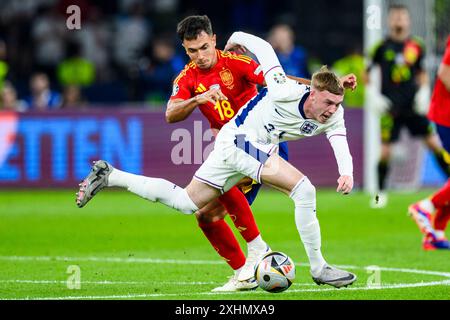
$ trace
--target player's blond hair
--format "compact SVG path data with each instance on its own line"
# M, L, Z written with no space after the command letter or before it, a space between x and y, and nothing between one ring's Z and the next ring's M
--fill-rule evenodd
M326 90L333 94L338 95L344 95L344 88L341 83L339 78L332 71L331 72L325 64L316 72L312 75L311 82L312 87L319 91L324 91Z

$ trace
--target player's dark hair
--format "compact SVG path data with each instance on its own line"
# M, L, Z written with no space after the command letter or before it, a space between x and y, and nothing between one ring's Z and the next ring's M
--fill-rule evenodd
M324 65L316 72L312 75L311 82L312 87L313 87L319 91L324 91L326 90L333 94L338 95L344 95L344 89L339 79L336 74L329 70L327 66Z
M409 9L406 5L400 4L391 4L388 9L388 12L391 12L393 10L404 10L408 11L409 14Z
M203 31L209 35L213 35L212 27L210 19L205 15L200 16L198 15L192 15L194 16L189 16L184 19L178 23L177 28L177 34L181 41L188 40L193 40L197 38L199 34Z

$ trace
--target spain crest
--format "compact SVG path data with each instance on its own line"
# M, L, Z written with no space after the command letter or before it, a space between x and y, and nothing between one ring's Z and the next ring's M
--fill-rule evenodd
M219 74L222 81L225 86L229 86L233 84L234 78L233 80L233 76L230 70L229 69L226 69L221 71L220 70Z

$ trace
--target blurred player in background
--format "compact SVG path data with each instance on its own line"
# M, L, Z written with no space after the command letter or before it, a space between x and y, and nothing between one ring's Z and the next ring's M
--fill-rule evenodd
M416 222L424 236L423 243L423 249L427 250L442 249L450 249L450 244L444 233L450 219L450 180L447 180L446 184L437 192L430 197L410 206L408 210L411 216ZM428 118L436 124L438 134L446 151L446 155L445 159L450 163L450 67L450 35L447 41L447 45L442 62L439 68L437 77L431 101Z
M287 74L293 75L305 78L310 76L307 69L307 54L304 48L295 44L295 35L291 26L281 23L283 24L278 24L272 27L269 33L267 41L271 44L277 54L281 64Z
M421 137L427 146L434 154L440 166L448 177L450 168L444 159L444 150L440 144L438 138L423 111L428 106L430 93L428 75L423 67L424 53L424 47L421 41L410 34L411 22L408 7L401 5L394 5L389 8L388 22L389 26L389 36L376 46L372 53L372 62L369 66L369 70L375 65L379 65L381 70L381 95L377 95L377 106L383 113L381 120L381 136L382 142L380 159L377 167L378 177L379 199L371 204L374 208L384 207L387 203L386 186L386 180L389 170L392 145L398 141L402 127L406 126L412 135Z
M261 183L265 183L287 194L295 202L295 219L298 231L305 248L310 263L312 279L318 284L326 284L339 288L353 283L356 279L355 274L329 266L321 254L321 240L320 227L316 215L316 195L315 188L306 176L280 157L277 152L279 142L298 139L325 133L333 149L338 166L339 174L337 191L347 195L353 189L353 164L346 137L343 109L341 105L344 95L344 87L355 89L357 79L353 76L343 83L336 75L324 68L313 75L311 87L287 78L273 49L269 43L260 38L241 32L235 32L230 39L226 49L241 46L245 47L255 54L261 65L267 87L252 98L218 133L213 151L197 171L187 188L181 188L166 180L130 174L114 168L102 160L96 162L87 178L80 185L80 189L76 199L78 207L83 207L97 192L104 188L113 186L122 187L146 199L163 203L186 214L193 214L229 190L244 177L249 177ZM220 94L211 97L215 103L221 99ZM205 65L207 61L202 61L201 65Z

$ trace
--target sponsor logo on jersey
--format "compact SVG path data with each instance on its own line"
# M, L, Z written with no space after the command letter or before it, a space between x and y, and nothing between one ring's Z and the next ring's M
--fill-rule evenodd
M305 121L301 127L300 130L302 134L310 135L311 134L319 127L317 125L311 122L307 121Z
M219 74L222 81L225 86L230 86L232 85L234 81L233 76L230 70L228 69L226 69L221 71L220 70Z

